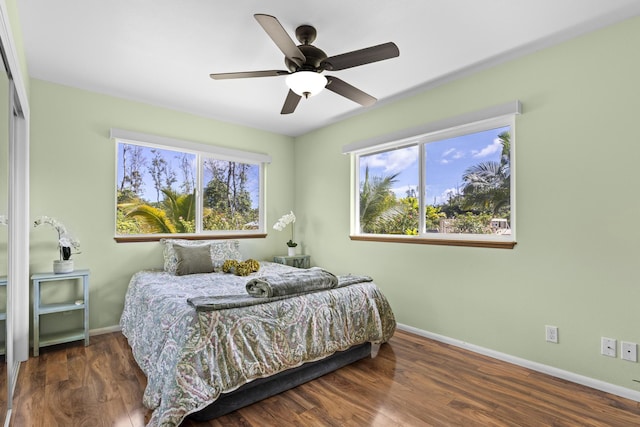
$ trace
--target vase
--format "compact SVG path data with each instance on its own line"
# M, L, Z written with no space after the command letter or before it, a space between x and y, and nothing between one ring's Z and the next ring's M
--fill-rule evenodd
M296 247L288 247L288 256L295 256L296 254Z
M73 260L54 260L53 263L53 270L55 274L71 273L74 269L74 265Z

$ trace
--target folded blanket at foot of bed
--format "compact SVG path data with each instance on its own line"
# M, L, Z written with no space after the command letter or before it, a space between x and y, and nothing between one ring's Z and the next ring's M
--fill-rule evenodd
M332 288L338 286L338 280L335 275L319 267L314 267L309 269L302 269L275 275L270 275L260 276L252 279L247 282L246 287L248 294L255 297L265 298L277 297L286 295L303 293Z
M320 291L324 289L316 289L316 290L305 292L301 292L273 297L258 297L247 294L237 295L219 295L195 297L188 299L188 303L195 307L197 311L213 311L254 305L267 303L287 298L298 296L307 293ZM358 283L371 282L372 278L368 276L345 275L336 277L337 283L336 288L347 286Z

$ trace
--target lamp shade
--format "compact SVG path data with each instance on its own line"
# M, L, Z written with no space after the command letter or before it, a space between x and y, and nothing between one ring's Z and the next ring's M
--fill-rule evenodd
M286 84L295 93L306 98L313 96L320 92L326 85L327 81L326 77L316 72L310 71L298 71L286 77Z

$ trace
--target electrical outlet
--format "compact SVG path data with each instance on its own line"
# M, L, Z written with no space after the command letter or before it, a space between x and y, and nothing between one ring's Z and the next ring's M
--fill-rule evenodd
M637 362L637 344L632 342L628 342L622 341L621 344L621 359L633 362Z
M616 357L616 353L617 341L616 339L607 338L605 337L601 337L601 354L610 357Z
M545 327L545 331L546 341L549 342L554 343L558 343L558 328L555 326L546 325Z

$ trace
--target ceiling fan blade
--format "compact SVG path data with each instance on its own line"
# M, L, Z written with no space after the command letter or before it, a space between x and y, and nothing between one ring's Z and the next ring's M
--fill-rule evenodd
M280 114L290 114L294 112L301 98L302 97L291 90L289 90L282 109Z
M320 67L330 71L336 71L393 58L399 56L399 48L392 42L382 44L362 49L334 56L327 58L321 63Z
M211 78L216 80L233 79L245 78L262 77L268 77L286 75L291 74L287 71L281 70L266 70L264 71L236 72L228 73L218 73L210 74Z
M327 89L334 92L364 106L371 106L378 100L370 95L336 77L330 76L326 76L328 81L326 88Z
M254 17L277 46L284 54L287 58L299 66L301 66L305 63L306 59L305 55L300 50L276 18L270 15L262 14L255 14Z

